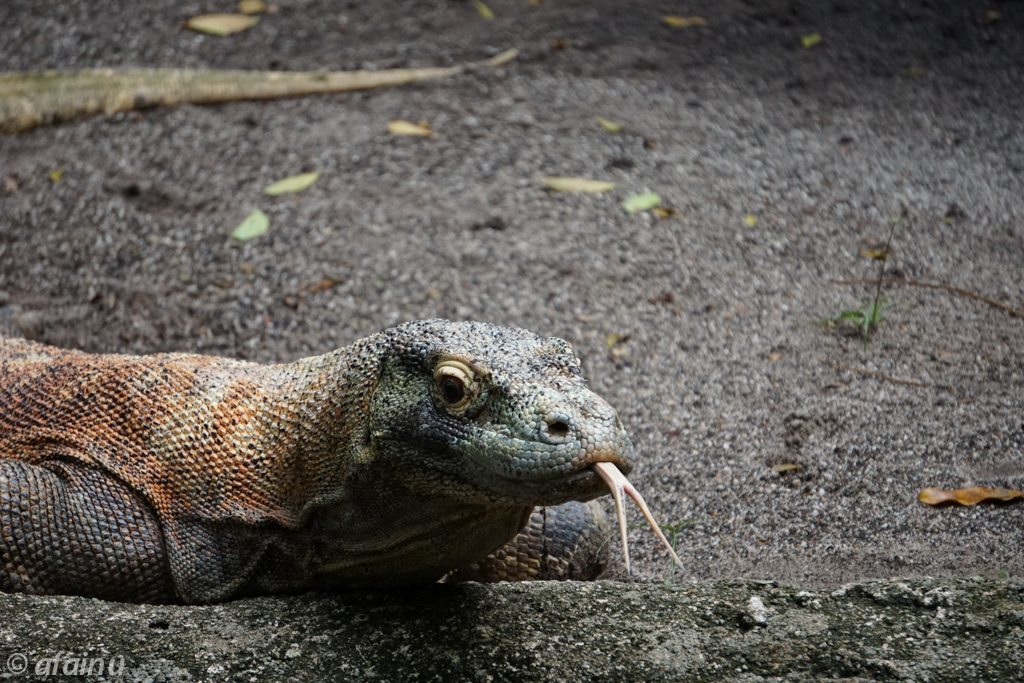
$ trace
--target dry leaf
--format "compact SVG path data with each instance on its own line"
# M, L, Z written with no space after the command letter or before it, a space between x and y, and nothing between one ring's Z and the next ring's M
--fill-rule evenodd
M208 14L191 18L184 24L185 28L203 33L221 36L225 36L248 29L256 25L260 21L258 17L241 14Z
M480 0L472 0L472 3L479 13L482 18L486 20L493 20L495 16L492 10Z
M673 217L677 217L682 218L682 214L674 208L669 207L657 206L652 211L653 214L661 218L666 219Z
M777 464L771 467L772 471L779 473L782 473L793 470L802 469L801 465L789 463L782 464Z
M822 41L822 37L819 33L815 32L815 33L808 34L801 37L801 44L804 49L808 49L818 44Z
M924 489L918 496L919 501L933 506L948 503L954 503L964 506L972 506L982 502L1005 502L1024 497L1024 492L1010 489L992 489L980 487L970 487L951 491L929 488Z
M750 227L756 226L758 222L758 217L752 214L747 214L744 219L745 224Z
M255 265L248 262L243 263L239 264L239 270L242 272L250 275L255 273Z
M675 296L671 291L665 291L660 294L656 296L648 298L649 303L656 304L671 304L674 302Z
M657 206L661 202L661 198L657 193L651 192L632 195L622 203L623 208L630 214L648 210Z
M327 290L342 282L342 279L328 277L324 277L320 282L309 287L307 291L311 293Z
M673 15L667 15L662 18L663 23L671 27L682 28L694 26L705 26L709 24L704 18L697 16L685 17Z
M561 192L575 192L598 193L613 189L616 185L615 183L578 178L566 177L546 177L541 180L549 189Z
M624 127L620 124L596 115L596 119L600 126L609 132L614 133L620 133Z
M769 358L770 362L775 362L781 359L782 358L782 354L777 352L773 352L769 354Z
M554 40L552 42L549 49L553 52L562 50L567 48L571 46L571 42L568 38L562 37Z
M237 6L238 12L245 15L253 15L261 13L267 10L267 5L261 0L240 0Z
M388 125L388 131L393 134L397 135L412 136L419 136L428 137L433 135L433 131L427 126L416 124L402 120L391 120Z
M629 340L632 335L626 334L610 334L605 337L605 342L609 350L613 350L616 346Z
M7 175L4 181L4 195L12 194L18 191L19 187L17 182L13 176Z
M60 182L63 175L64 169L62 166L61 168L55 169L49 172L47 176L52 183L56 184Z
M489 67L497 67L505 64L511 61L517 57L519 53L518 49L514 48L511 48L496 55L485 62Z
M231 237L238 241L247 241L266 233L269 227L269 219L265 213L258 209L254 209L246 219L232 232Z
M865 257L877 260L885 260L889 256L889 252L886 248L868 249L860 248L860 254Z
M271 196L277 196L289 193L296 193L308 188L322 175L321 172L313 172L296 175L283 179L276 182L264 189L264 193Z

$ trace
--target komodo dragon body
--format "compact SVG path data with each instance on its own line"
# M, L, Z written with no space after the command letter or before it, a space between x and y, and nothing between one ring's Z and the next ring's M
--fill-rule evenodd
M522 531L535 507L591 500L609 491L590 466L610 462L627 474L633 465L633 447L614 410L586 387L576 358L566 341L486 324L432 320L406 323L322 356L271 366L190 354L93 355L0 336L0 591L75 594L139 602L214 602L246 595L369 586L400 586L432 581L497 549Z

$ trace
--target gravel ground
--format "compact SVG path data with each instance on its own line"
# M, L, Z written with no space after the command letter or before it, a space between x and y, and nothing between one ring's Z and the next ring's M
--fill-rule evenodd
M523 53L507 66L409 87L269 102L180 107L88 119L0 140L0 308L27 337L92 351L195 351L276 363L329 350L401 321L427 317L483 320L563 337L576 347L592 386L620 411L641 459L632 479L665 524L694 521L676 536L688 579L770 578L808 588L894 575L1024 575L1022 506L931 509L915 499L924 487L1024 487L1024 321L992 305L943 290L888 286L886 319L865 348L855 330L813 324L857 306L874 289L832 281L875 277L878 265L860 252L884 244L898 216L887 276L964 288L1024 310L1024 5L1012 2L668 2L487 0L498 18L485 22L468 2L279 0L280 11L247 32L229 37L198 36L179 27L189 15L233 9L231 2L7 0L0 5L0 70L168 66L263 69L339 69L442 65L480 59L512 46ZM659 581L670 573L665 554L639 529L633 543L635 581ZM550 194L538 180L552 174L616 181L618 188L601 195ZM619 202L642 190L656 191L680 216L627 215ZM316 169L324 176L304 193L270 199L260 190L281 177ZM270 232L242 245L227 235L255 207L271 216ZM385 129L390 119L429 120L434 138L393 137ZM704 16L709 25L671 29L659 20L666 13ZM836 366L869 370L921 384L901 384ZM597 126L596 114L624 124L618 135ZM822 42L804 50L800 37L816 32ZM781 475L770 468L787 462L803 467ZM609 350L609 335L627 337ZM63 167L59 184L46 176Z

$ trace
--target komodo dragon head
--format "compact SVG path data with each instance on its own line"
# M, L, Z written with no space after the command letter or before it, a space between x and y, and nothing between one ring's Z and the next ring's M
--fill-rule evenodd
M571 500L586 501L609 492L591 465L608 462L627 475L632 470L634 454L631 441L612 407L588 388L569 343L557 338L543 338L527 331L471 322L420 321L387 331L389 350L385 355L370 407L370 435L374 449L408 473L404 479L411 488L444 494L490 506L557 505Z
M430 320L408 323L384 332L376 342L387 347L369 409L371 450L398 470L391 474L411 490L483 507L511 507L561 504L571 500L587 501L611 491L615 500L627 571L629 558L622 493L629 493L677 563L681 564L641 497L624 476L633 469L633 446L614 409L587 387L570 344L558 338L543 338L526 330L498 327L485 323Z

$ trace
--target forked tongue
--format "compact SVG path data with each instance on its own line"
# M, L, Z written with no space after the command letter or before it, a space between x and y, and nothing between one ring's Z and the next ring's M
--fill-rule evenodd
M623 501L623 492L629 495L638 506L649 524L658 537L668 550L675 563L682 569L683 565L653 517L643 498L616 466L607 462L600 462L592 465L593 469L607 485L613 495L622 542L627 574L631 573L626 520Z

